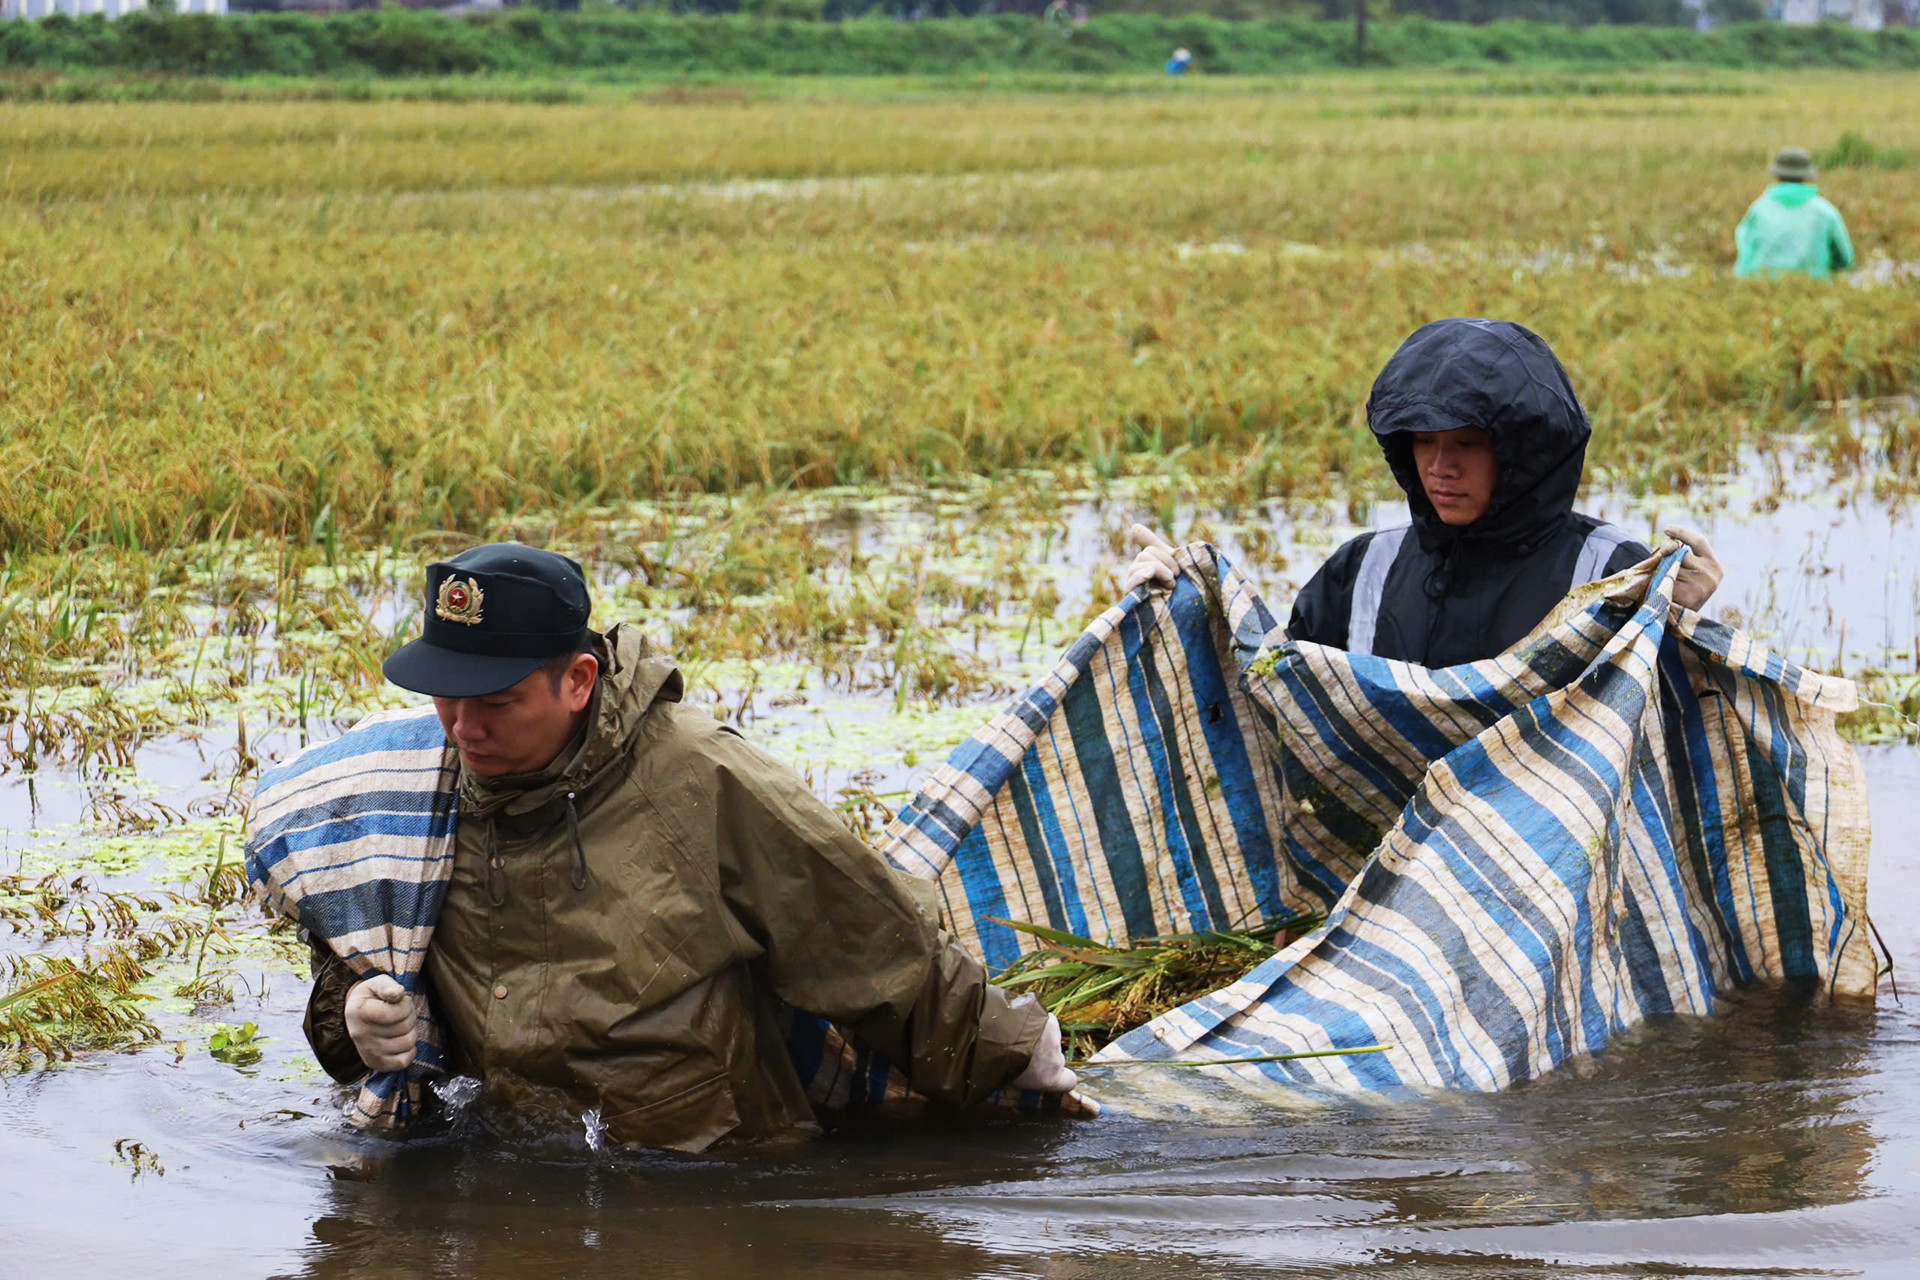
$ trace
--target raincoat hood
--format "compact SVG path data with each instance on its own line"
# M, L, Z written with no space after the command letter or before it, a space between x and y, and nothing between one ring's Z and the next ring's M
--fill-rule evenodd
M1554 536L1570 519L1583 472L1590 424L1563 367L1542 338L1517 323L1462 317L1437 321L1420 328L1400 346L1377 378L1368 401L1368 420L1397 482L1407 496L1415 532L1426 551L1439 553L1461 542L1496 555L1525 556ZM1469 526L1445 525L1427 498L1413 459L1413 433L1445 431L1473 426L1489 436L1500 473L1488 511Z
M654 704L680 702L684 683L675 661L655 652L639 632L617 624L594 647L601 666L582 734L544 770L531 774L484 778L461 767L460 812L475 817L532 813L567 793L587 793L610 767L622 760Z
M1783 182L1771 185L1764 194L1765 198L1789 208L1797 208L1803 206L1820 195L1816 184L1800 182Z

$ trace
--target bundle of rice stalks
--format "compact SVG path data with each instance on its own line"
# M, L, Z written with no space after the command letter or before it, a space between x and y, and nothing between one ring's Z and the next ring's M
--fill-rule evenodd
M1137 939L1120 948L1047 927L1005 919L997 922L1039 939L1040 947L1020 957L994 980L1005 988L1033 993L1059 1019L1070 1063L1083 1061L1119 1036L1180 1005L1226 986L1322 921L1318 915L1301 914L1243 930L1211 931Z
M72 1058L76 1050L123 1047L158 1038L159 1032L137 1003L144 998L133 987L149 975L123 948L113 947L103 955L82 960L44 956L4 957L7 982L0 990L0 1069L24 1068L36 1057L52 1062Z
M225 861L224 847L202 890L193 897L166 890L125 891L103 888L90 875L0 875L0 934L25 936L27 951L0 950L0 1072L69 1059L80 1051L128 1048L158 1039L160 1031L144 1007L155 995L138 989L154 977L157 963L187 959L200 950L192 982L175 992L203 1000L213 999L221 973L204 971L208 942L228 939L220 908L238 901L246 890L237 865ZM205 919L189 918L181 913L205 901Z

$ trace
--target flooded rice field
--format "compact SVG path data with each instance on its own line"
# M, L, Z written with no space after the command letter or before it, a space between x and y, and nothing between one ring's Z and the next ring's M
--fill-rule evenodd
M1870 900L1906 997L1884 981L1877 1009L1835 1009L1784 992L1740 992L1715 1020L1656 1023L1596 1061L1506 1094L1396 1104L1247 1092L1200 1077L1090 1070L1086 1084L1109 1105L1098 1121L862 1123L785 1152L696 1158L591 1150L584 1132L528 1132L502 1116L463 1110L447 1132L401 1146L352 1133L300 1033L305 965L288 934L269 932L237 883L243 807L258 769L394 697L373 676L392 638L417 628L416 582L434 543L356 554L331 546L323 528L301 549L234 541L167 553L102 552L50 568L0 570L8 671L0 700L0 991L77 964L91 998L58 1041L13 1046L0 1079L0 1273L29 1277L169 1276L919 1276L1916 1276L1920 1262L1920 920L1903 905L1920 891L1920 754L1910 717L1920 689L1920 570L1911 511L1806 459L1755 458L1746 477L1659 504L1598 492L1585 505L1644 536L1664 518L1706 529L1728 570L1715 608L1823 669L1861 677L1876 706L1858 720L1877 831ZM600 581L598 622L634 619L667 642L687 667L689 694L797 768L857 826L876 824L1002 701L1037 676L1116 588L1130 519L1217 542L1281 603L1352 524L1310 512L1234 506L1230 496L1165 478L1077 488L1041 477L955 490L791 495L625 509L559 528L524 522L498 532L575 549Z

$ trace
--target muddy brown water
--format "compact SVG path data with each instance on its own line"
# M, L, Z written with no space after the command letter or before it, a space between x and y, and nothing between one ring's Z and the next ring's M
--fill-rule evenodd
M242 1069L212 1059L202 1037L0 1079L0 1277L412 1276L909 1277L1409 1276L1920 1276L1920 911L1920 749L1864 749L1874 811L1873 916L1909 984L1904 1002L1884 983L1877 1008L1834 1008L1790 991L1736 992L1715 1019L1656 1023L1593 1062L1505 1094L1383 1103L1329 1097L1255 1096L1193 1076L1144 1082L1121 1069L1090 1073L1088 1087L1111 1104L1098 1121L865 1123L787 1151L695 1159L591 1150L583 1132L526 1132L508 1118L464 1112L450 1132L403 1146L355 1135L337 1117L341 1096L313 1072L298 1026L305 984L276 975L216 1017L259 1022L265 1058ZM1915 617L1910 516L1812 503L1760 515L1733 506L1709 522L1730 569L1721 600L1802 645L1840 649L1832 619L1849 622L1846 651L1898 652ZM77 789L47 776L29 801L20 778L0 779L0 832L18 846L32 806L38 825L67 819ZM142 773L168 794L191 794L207 767L193 747L164 741L142 750ZM1092 556L1100 521L1087 518L1086 546L1066 553Z
M581 1133L517 1133L497 1117L466 1115L453 1133L404 1147L352 1135L335 1117L336 1095L298 1074L300 986L285 981L249 1010L268 1035L266 1059L245 1071L161 1048L0 1081L0 1273L23 1277L387 1276L830 1277L1381 1275L1408 1276L1920 1276L1920 997L1843 1010L1780 991L1738 993L1716 1019L1659 1023L1595 1063L1504 1094L1373 1105L1338 1099L1264 1101L1188 1084L1172 1102L1109 1071L1088 1082L1116 1104L1097 1121L889 1125L840 1130L795 1151L711 1159L591 1153ZM1920 980L1920 751L1866 751L1878 832L1872 903L1886 942ZM114 1145L139 1141L162 1166L137 1172Z

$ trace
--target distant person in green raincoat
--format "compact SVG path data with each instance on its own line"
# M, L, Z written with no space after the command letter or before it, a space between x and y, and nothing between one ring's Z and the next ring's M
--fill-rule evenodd
M1822 197L1813 182L1817 173L1808 151L1797 148L1781 149L1769 169L1777 181L1752 205L1736 230L1738 256L1735 273L1740 277L1798 273L1825 280L1833 271L1849 271L1854 265L1854 254L1842 216L1834 206Z

